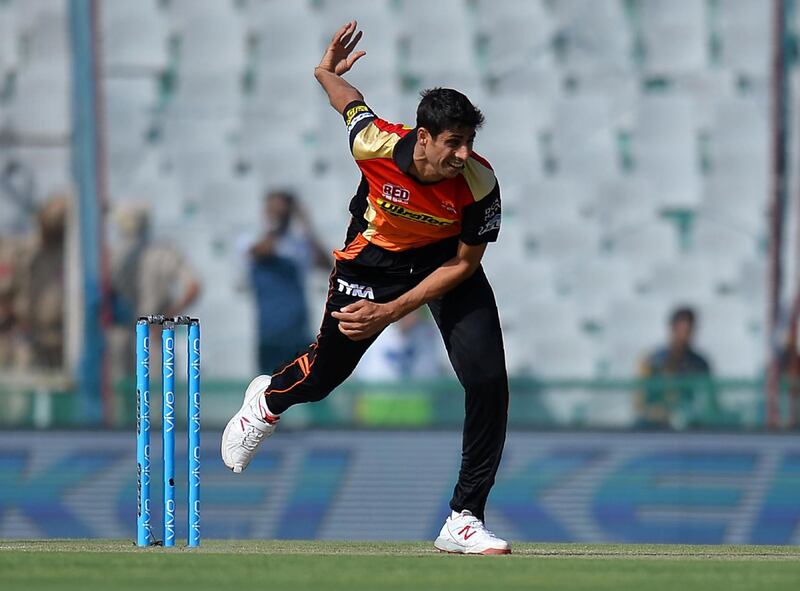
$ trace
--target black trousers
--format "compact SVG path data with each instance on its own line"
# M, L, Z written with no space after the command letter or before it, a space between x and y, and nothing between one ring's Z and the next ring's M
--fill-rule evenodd
M458 480L449 506L456 511L467 509L483 520L486 501L495 480L505 441L508 407L508 384L500 324L494 296L483 269L479 268L473 275L440 298L428 304L439 329L455 372L465 391L465 417L462 442L462 460ZM426 276L407 271L390 272L338 261L332 274L325 312L318 337L307 351L275 373L267 393L267 404L272 413L281 413L294 404L322 400L349 376L366 350L377 337L354 342L338 331L338 322L330 313L356 300L371 296L378 303L391 301L421 281Z

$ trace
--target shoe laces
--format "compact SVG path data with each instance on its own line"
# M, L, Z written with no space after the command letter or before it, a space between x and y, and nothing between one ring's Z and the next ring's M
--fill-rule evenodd
M497 538L494 533L487 528L482 520L473 515L466 515L467 518L465 524L471 526L475 530L477 530L486 535L493 538Z
M254 451L258 446L264 437L264 432L250 425L244 434L244 436L241 445L250 452Z

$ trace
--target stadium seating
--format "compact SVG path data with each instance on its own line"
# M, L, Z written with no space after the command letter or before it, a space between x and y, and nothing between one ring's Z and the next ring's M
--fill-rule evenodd
M659 297L629 297L613 299L607 305L603 321L604 362L606 374L611 377L623 378L638 374L640 366L646 355L665 343L667 336L667 323L670 303Z
M34 139L51 138L64 142L71 128L69 108L70 104L70 89L68 73L61 65L50 66L46 63L42 62L26 68L17 75L15 94L8 107L7 123L13 133Z
M391 0L323 0L320 7L319 22L322 42L328 42L333 33L350 18L356 18L360 27L365 33L363 44L368 53L363 62L348 75L350 81L370 96L389 80L389 84L399 68L398 56L399 23L392 12Z
M525 221L525 232L530 234L532 239L536 240L537 235L556 224L562 223L567 224L574 223L580 225L587 224L590 220L593 213L593 193L591 185L574 177L544 178L527 186L517 214Z
M12 162L20 167L23 177L31 181L34 194L32 195L34 202L42 203L51 193L67 190L72 186L72 180L70 156L70 150L63 145L43 146L35 146L23 145L0 151L0 172L4 172L8 164ZM4 194L1 199L8 200Z
M648 76L662 76L679 75L702 69L708 64L707 47L708 32L707 27L706 3L693 0L674 0L669 2L647 1L638 3L640 10L640 32L644 53L644 69Z
M643 95L640 100L633 135L635 167L642 175L651 179L656 190L654 195L663 208L693 208L700 200L699 163L694 105L689 97L666 95L653 96Z
M600 323L607 304L614 299L627 299L635 296L637 284L636 276L627 260L617 257L597 257L578 261L564 268L561 274L564 288L569 295L576 303L579 317L587 322Z
M704 215L697 215L692 231L693 251L711 260L717 272L723 276L732 277L740 261L751 259L761 253L760 244L757 236ZM713 273L708 277L714 277Z
M477 3L475 19L479 46L484 47L482 61L487 75L492 78L502 78L532 64L539 67L554 66L554 56L551 48L556 32L555 22L540 0L514 0L500 3L489 0L481 0Z
M110 74L134 75L160 73L168 68L168 27L164 16L160 14L157 0L144 0L140 2L132 3L126 0L106 0L101 7L104 68Z
M580 95L563 98L553 105L553 112L549 131L555 165L560 176L595 180L616 176L618 169L618 159L616 151L616 138L617 124L614 118L611 104L605 96Z
M618 232L611 238L610 247L613 253L618 256L624 257L633 264L646 269L650 268L655 261L672 259L678 252L678 242L676 230L664 220L658 219L649 224L644 224Z
M17 65L19 57L18 54L16 14L6 5L0 5L0 79L4 78L8 72L12 71Z
M594 78L615 72L620 72L630 75L633 65L633 36L621 1L595 2L591 0L561 0L553 4L553 13L558 26L558 34L564 44L562 65L567 72L578 77L588 76Z
M108 152L112 168L116 174L120 162L136 160L146 148L149 135L154 129L153 116L158 98L156 80L148 76L125 78L108 78L104 81L103 90L106 100L107 123L105 127Z
M602 228L605 235L610 239L615 236L629 232L640 226L657 222L659 213L653 184L645 178L630 176L601 180L596 187L596 201L594 206L596 217Z
M112 200L140 197L157 206L157 231L166 233L187 219L194 225L199 267L229 278L232 246L220 255L219 234L256 230L263 190L280 185L297 189L326 247L340 246L348 216L346 206L360 176L348 153L342 121L330 108L311 73L333 31L352 17L360 20L367 56L348 76L382 117L412 124L419 90L432 84L461 88L483 111L487 120L475 148L493 164L502 187L504 216L500 242L488 249L485 265L494 285L505 326L509 363L515 372L564 377L631 376L642 353L663 340L668 309L688 299L700 306L702 344L725 376L760 370L765 282L764 254L768 187L768 72L771 14L759 0L637 0L447 0L425 3L415 0L142 0L101 2L108 177ZM2 154L1 166L13 156L35 173L37 196L69 184L70 65L65 0L0 0L0 130L47 146L21 145ZM222 345L209 373L248 369L225 355L246 359L253 330L213 325ZM245 298L218 291L204 296L200 312L209 315L226 296L247 311ZM587 402L578 396L559 411L572 418ZM745 314L744 328L724 326L722 314ZM309 291L324 296L324 276Z
M146 164L133 173L126 184L118 188L113 194L114 200L119 201L130 200L146 204L152 214L155 230L169 238L169 231L180 225L187 215L188 210L182 198L182 184L176 174L164 173L157 176L158 173L140 174L149 167Z
M549 333L546 339L537 340L533 350L533 371L535 375L545 378L555 379L559 378L588 379L595 377L597 370L595 362L597 358L597 348L589 338L581 335L573 336L560 332ZM560 391L552 396L556 399L560 399L565 393ZM574 407L575 402L571 401L565 407L570 408ZM550 404L551 409L556 405Z
M701 307L699 311L698 340L698 347L706 353L712 361L713 367L719 374L735 377L749 377L762 374L765 366L765 354L763 325L750 319L750 304L735 298L719 298Z
M771 47L771 22L773 15L773 7L756 0L722 0L719 4L719 27L722 63L736 71L748 75L761 75L768 70Z
M749 178L739 179L722 175L715 175L707 178L704 185L703 196L698 212L709 219L713 219L731 228L745 232L757 239L763 236L766 226L768 201L766 187L759 184L756 179Z
M541 148L540 133L544 125L543 117L537 117L537 107L529 97L517 95L495 97L479 94L471 98L482 111L486 120L484 127L478 132L475 144L476 151L488 159L502 182L502 186L523 184L535 181L541 177L544 171L544 156ZM509 134L507 129L515 129L515 133Z
M246 25L255 45L254 59L257 71L266 77L275 74L286 77L310 76L333 32L328 30L322 31L318 14L311 11L309 3L302 1L295 2L263 2L249 3L246 15ZM287 26L286 23L292 23L297 26Z
M698 257L686 255L672 259L654 263L651 274L647 281L646 288L649 293L666 300L681 304L694 305L713 299L717 292L717 284L714 280L716 274L720 273L720 269L714 266L713 262L704 256Z

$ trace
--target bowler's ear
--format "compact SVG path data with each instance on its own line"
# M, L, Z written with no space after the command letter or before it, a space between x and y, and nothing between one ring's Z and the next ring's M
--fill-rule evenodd
M420 127L417 131L417 141L420 145L424 146L424 145L433 138L429 131L425 128Z

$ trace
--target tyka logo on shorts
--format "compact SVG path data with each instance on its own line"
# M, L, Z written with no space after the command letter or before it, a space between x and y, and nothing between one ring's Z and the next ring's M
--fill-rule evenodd
M339 292L343 292L347 295L374 300L374 295L372 287L347 282L337 278L337 281L339 285L338 290Z

